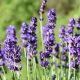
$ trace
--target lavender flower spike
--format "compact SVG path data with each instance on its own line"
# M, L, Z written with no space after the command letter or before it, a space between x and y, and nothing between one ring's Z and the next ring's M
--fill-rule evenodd
M23 22L21 27L20 34L21 39L22 43L22 45L25 49L27 47L28 39L27 40L28 34L28 25L24 22Z
M30 59L33 58L31 57L37 53L36 48L37 50L37 41L36 32L36 28L37 24L36 26L37 20L37 18L36 17L32 17L30 24L30 26L28 32L28 42L27 51L28 49Z
M4 43L5 55L6 63L7 65L10 70L17 71L21 70L22 67L20 62L21 60L21 53L19 45L18 47L17 44L16 31L15 27L11 26L10 25L7 29L7 35L5 35L9 37L6 37L6 39Z
M45 3L46 5L47 0L43 0L41 6L40 7L40 11L39 9L40 13L44 13Z

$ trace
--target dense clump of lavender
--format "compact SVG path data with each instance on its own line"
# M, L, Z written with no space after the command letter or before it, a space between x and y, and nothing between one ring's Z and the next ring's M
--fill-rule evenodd
M76 21L73 19L72 18L69 24L72 25L72 28L69 26L71 29L70 30L68 29L70 31L66 32L68 35L68 40L67 38L68 42L68 49L69 53L71 56L71 61L70 64L71 62L71 67L74 68L78 68L79 66L80 58L79 60L80 57L78 53L79 53L79 45L78 47L79 43L79 35L77 36L76 37L73 33L73 31Z
M22 67L20 63L21 59L21 53L19 45L18 47L17 44L16 31L15 27L11 25L7 28L6 34L6 38L4 44L5 55L6 63L9 69L14 71L18 70L16 71L21 70Z

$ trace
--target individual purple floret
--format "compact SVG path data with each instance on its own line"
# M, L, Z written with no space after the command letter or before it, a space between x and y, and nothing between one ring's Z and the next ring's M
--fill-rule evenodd
M16 33L15 27L11 26L10 25L7 29L7 35L5 35L9 37L6 37L6 39L4 43L5 55L6 63L8 67L10 70L14 70L15 71L15 66L17 69L16 70L20 70L20 67L21 63L20 65L21 57L21 53L20 48L21 47L17 46L17 42ZM10 34L9 35L9 33L10 33ZM15 35L14 36L14 34L15 34Z
M40 8L39 12L42 13L44 13L44 10L47 0L43 0L41 5Z
M20 34L21 39L23 47L27 48L25 47L27 47L28 39L28 25L24 22L23 22L21 27Z
M76 27L79 31L80 29L80 18L79 18L76 24Z

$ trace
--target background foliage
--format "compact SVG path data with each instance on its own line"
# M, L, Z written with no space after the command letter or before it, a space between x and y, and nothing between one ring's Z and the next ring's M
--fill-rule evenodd
M7 26L11 24L12 25L16 26L18 31L20 28L21 23L24 21L29 23L29 19L30 20L32 16L39 16L39 12L37 11L39 11L39 7L41 2L41 0L0 0L0 40L4 40L5 35L4 32ZM79 9L80 0L48 0L46 7L46 11L50 8L54 7L56 9L57 13L57 15L59 15L59 20L60 22L63 18L64 17L60 15L64 15L65 17L65 18L69 16L71 12L71 17L73 13L74 14L77 16L79 13L80 12ZM61 16L62 18L61 20L60 18ZM64 25L66 22L65 20ZM58 24L60 23L59 21Z

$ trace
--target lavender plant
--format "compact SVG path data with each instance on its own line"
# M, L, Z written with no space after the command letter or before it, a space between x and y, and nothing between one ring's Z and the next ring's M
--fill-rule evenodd
M20 33L20 37L22 45L22 47L24 50L26 62L26 79L23 80L74 80L79 80L80 78L79 79L80 74L78 76L77 73L80 73L80 33L79 35L80 25L80 17L77 21L75 18L70 18L68 25L66 27L63 25L60 26L59 33L59 38L60 42L56 42L55 36L56 22L57 18L55 9L49 9L47 17L48 17L48 20L44 27L43 24L43 16L44 10L47 0L43 0L39 10L40 15L40 19L41 37L42 46L41 44L42 50L40 51L37 50L37 41L38 41L36 33L37 25L37 19L36 17L32 17L32 18L29 25L24 22L22 23ZM4 48L2 49L0 44L0 65L2 68L5 64L7 66L9 70L13 72L13 80L22 80L24 79L20 79L20 74L22 69L21 58L21 50L18 44L18 40L16 36L16 30L14 26L11 25L7 27L6 34L6 38L4 42ZM74 32L75 28L76 28L78 32L77 34ZM16 75L17 73L17 77ZM5 78L4 80L6 80ZM24 56L23 57L24 59Z
M11 25L7 28L6 35L7 33L6 38L4 44L5 55L6 65L8 66L9 70L10 70L14 73L12 74L15 74L15 72L19 71L17 72L21 71L22 67L21 62L20 64L21 60L21 53L20 48L17 44L16 31L15 27ZM20 73L19 72L19 74L20 74ZM19 78L19 77L18 76L18 78Z

